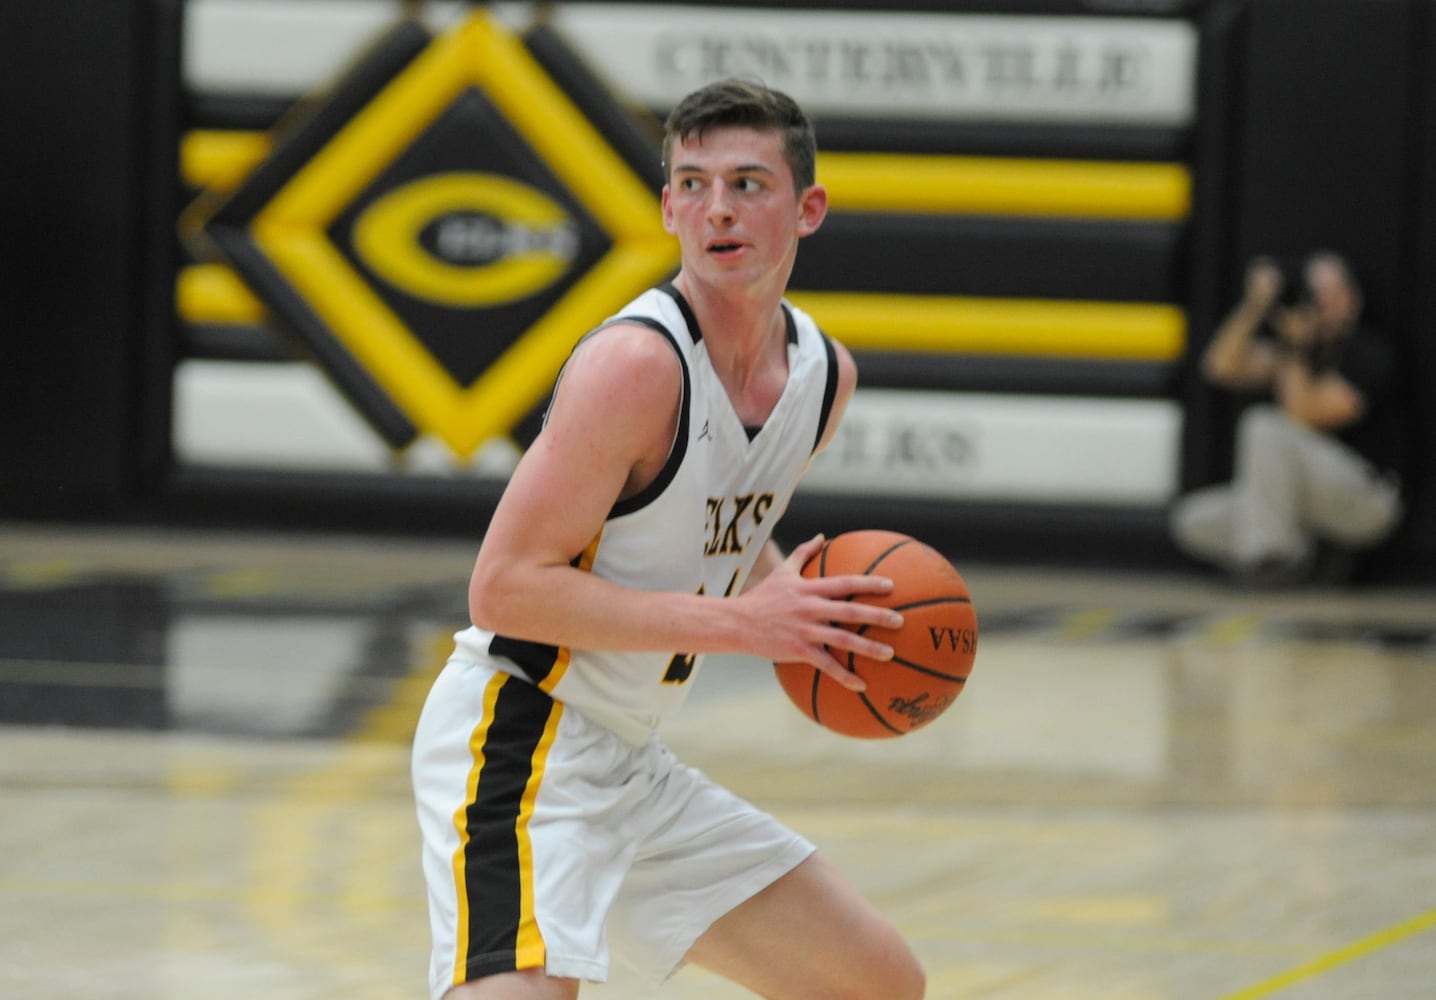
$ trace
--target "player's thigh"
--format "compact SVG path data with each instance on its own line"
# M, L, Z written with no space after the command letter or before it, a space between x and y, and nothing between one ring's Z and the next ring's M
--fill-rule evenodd
M772 1000L840 1000L881 997L887 1000L916 1000L924 995L925 978L921 965L896 927L820 854L813 854L791 871L717 921L697 940L687 959Z
M520 971L495 975L461 984L444 994L443 1000L576 1000L579 994L579 984L578 980L550 978L540 969L527 969Z

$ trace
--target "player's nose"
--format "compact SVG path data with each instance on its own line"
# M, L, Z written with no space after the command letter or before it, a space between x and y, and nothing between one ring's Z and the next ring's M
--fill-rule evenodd
M720 178L712 184L709 189L707 204L707 214L710 219L730 219L734 216L732 191Z

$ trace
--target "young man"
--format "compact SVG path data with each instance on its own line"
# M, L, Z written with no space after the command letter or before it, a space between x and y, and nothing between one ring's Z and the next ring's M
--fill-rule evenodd
M1177 501L1170 517L1176 544L1194 558L1211 562L1257 585L1295 583L1319 573L1338 583L1354 551L1376 545L1394 531L1403 511L1398 477L1402 428L1394 403L1398 370L1389 345L1380 331L1362 324L1362 293L1348 262L1332 252L1317 252L1305 258L1291 304L1282 305L1284 278L1274 262L1262 257L1249 264L1245 296L1224 321L1203 356L1203 373L1211 383L1230 390L1270 391L1274 402L1249 407L1238 421L1234 481L1201 489ZM1268 322L1275 328L1275 338L1257 336Z
M667 122L662 219L681 244L681 269L671 284L648 292L580 341L558 381L543 429L519 463L486 531L469 585L472 622L429 696L416 736L413 767L434 938L430 980L433 1000L572 1000L583 980L604 981L618 971L651 990L687 961L707 968L767 998L916 1000L926 989L923 970L897 930L802 837L674 759L656 730L683 702L708 652L811 662L849 686L861 686L834 659L846 652L888 659L892 649L839 624L897 626L898 615L848 598L890 589L891 581L864 575L805 581L798 570L822 545L815 537L784 558L769 538L811 456L830 441L857 382L853 358L783 298L800 239L817 230L827 211L826 191L814 178L815 142L811 125L790 97L755 84L729 80L705 87L681 101Z

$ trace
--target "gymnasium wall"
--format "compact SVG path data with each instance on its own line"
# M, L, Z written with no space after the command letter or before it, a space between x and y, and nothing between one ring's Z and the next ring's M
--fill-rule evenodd
M1320 239L1369 260L1372 287L1415 353L1413 395L1430 384L1433 252L1432 2L1428 0L1024 0L871 4L396 3L365 0L63 2L41 18L0 11L7 81L36 95L28 109L7 106L6 132L33 140L3 164L5 227L36 249L2 278L26 362L0 382L0 511L474 531L528 439L571 338L676 263L656 223L658 125L672 98L722 72L753 72L798 95L817 122L834 213L801 250L791 297L858 354L864 381L841 438L816 465L789 518L796 530L885 522L956 539L972 552L1044 557L1068 551L1168 560L1161 510L1176 491L1219 475L1229 456L1230 413L1191 379L1191 361L1235 290L1246 253ZM564 265L546 270L529 254L527 286L480 290L473 280L494 261L525 211L527 238ZM1409 534L1382 569L1406 573L1436 547L1429 488L1421 489ZM455 171L517 179L513 186L430 183ZM586 136L570 153L546 144L553 131ZM414 253L392 253L393 234L413 234Z
M154 489L168 464L169 401L173 362L169 345L174 323L168 280L174 271L173 215L178 84L176 59L178 20L167 6L146 0L56 0L42 4L9 4L0 9L0 125L4 135L0 166L0 327L6 350L0 365L0 504L44 514L111 509L116 499Z
M1185 151L1194 127L1194 28L1183 19L1073 18L1071 4L1017 18L936 11L755 9L750 20L713 5L556 4L537 20L525 5L499 6L496 18L600 129L647 191L633 213L657 212L657 129L673 97L722 72L754 72L796 93L814 113L823 139L822 174L832 193L833 214L801 254L791 296L860 355L866 389L841 441L813 471L808 490L904 491L913 496L1151 505L1172 491L1177 417L1169 380L1183 340L1181 255L1191 212ZM195 260L180 274L181 306L197 355L181 368L177 443L195 464L262 460L364 466L366 456L284 434L284 454L257 438L236 442L229 411L212 420L201 407L229 396L231 411L253 409L244 393L273 392L273 371L241 382L235 365L206 365L204 351L251 349L257 357L283 360L287 346L272 314L317 352L332 346L315 317L286 308L285 283L244 240L243 208L187 227ZM340 374L339 383L382 436L354 435L370 447L369 464L411 470L502 470L523 440L563 351L544 351L541 309L505 329L504 310L489 309L490 355L471 360L452 347L445 366L467 390L461 422L402 403L406 383L423 379L398 367L380 387ZM238 185L231 204L261 203L265 184L236 171L250 138L261 147L301 95L333 78L334 70L296 61L288 79L277 79L272 61L256 66L237 37L278 34L240 4L191 4L188 82L194 126L186 131L186 169L199 205L223 185ZM281 34L347 52L371 44L368 67L409 65L426 39L383 35L384 20L363 24L330 3ZM528 345L530 386L476 377ZM462 33L463 7L424 7L437 38ZM258 300L239 307L209 289L235 273ZM622 305L627 292L590 310L585 324ZM300 136L287 146L317 154L325 139ZM409 327L436 341L433 314ZM362 93L359 72L334 90ZM471 40L476 50L492 42L485 30ZM517 102L520 120L542 116Z

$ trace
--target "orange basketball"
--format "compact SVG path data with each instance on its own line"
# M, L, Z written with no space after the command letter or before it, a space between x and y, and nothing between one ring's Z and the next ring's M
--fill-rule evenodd
M976 657L978 629L976 615L966 583L950 562L935 549L904 534L880 530L860 530L834 536L801 570L805 578L862 573L892 578L895 589L887 595L863 595L855 599L901 611L905 624L897 631L871 626L851 626L894 647L893 660L879 661L836 650L839 660L866 681L866 691L853 693L807 663L777 663L774 670L785 693L805 715L831 730L850 737L873 739L900 736L926 726L944 712L962 692Z

